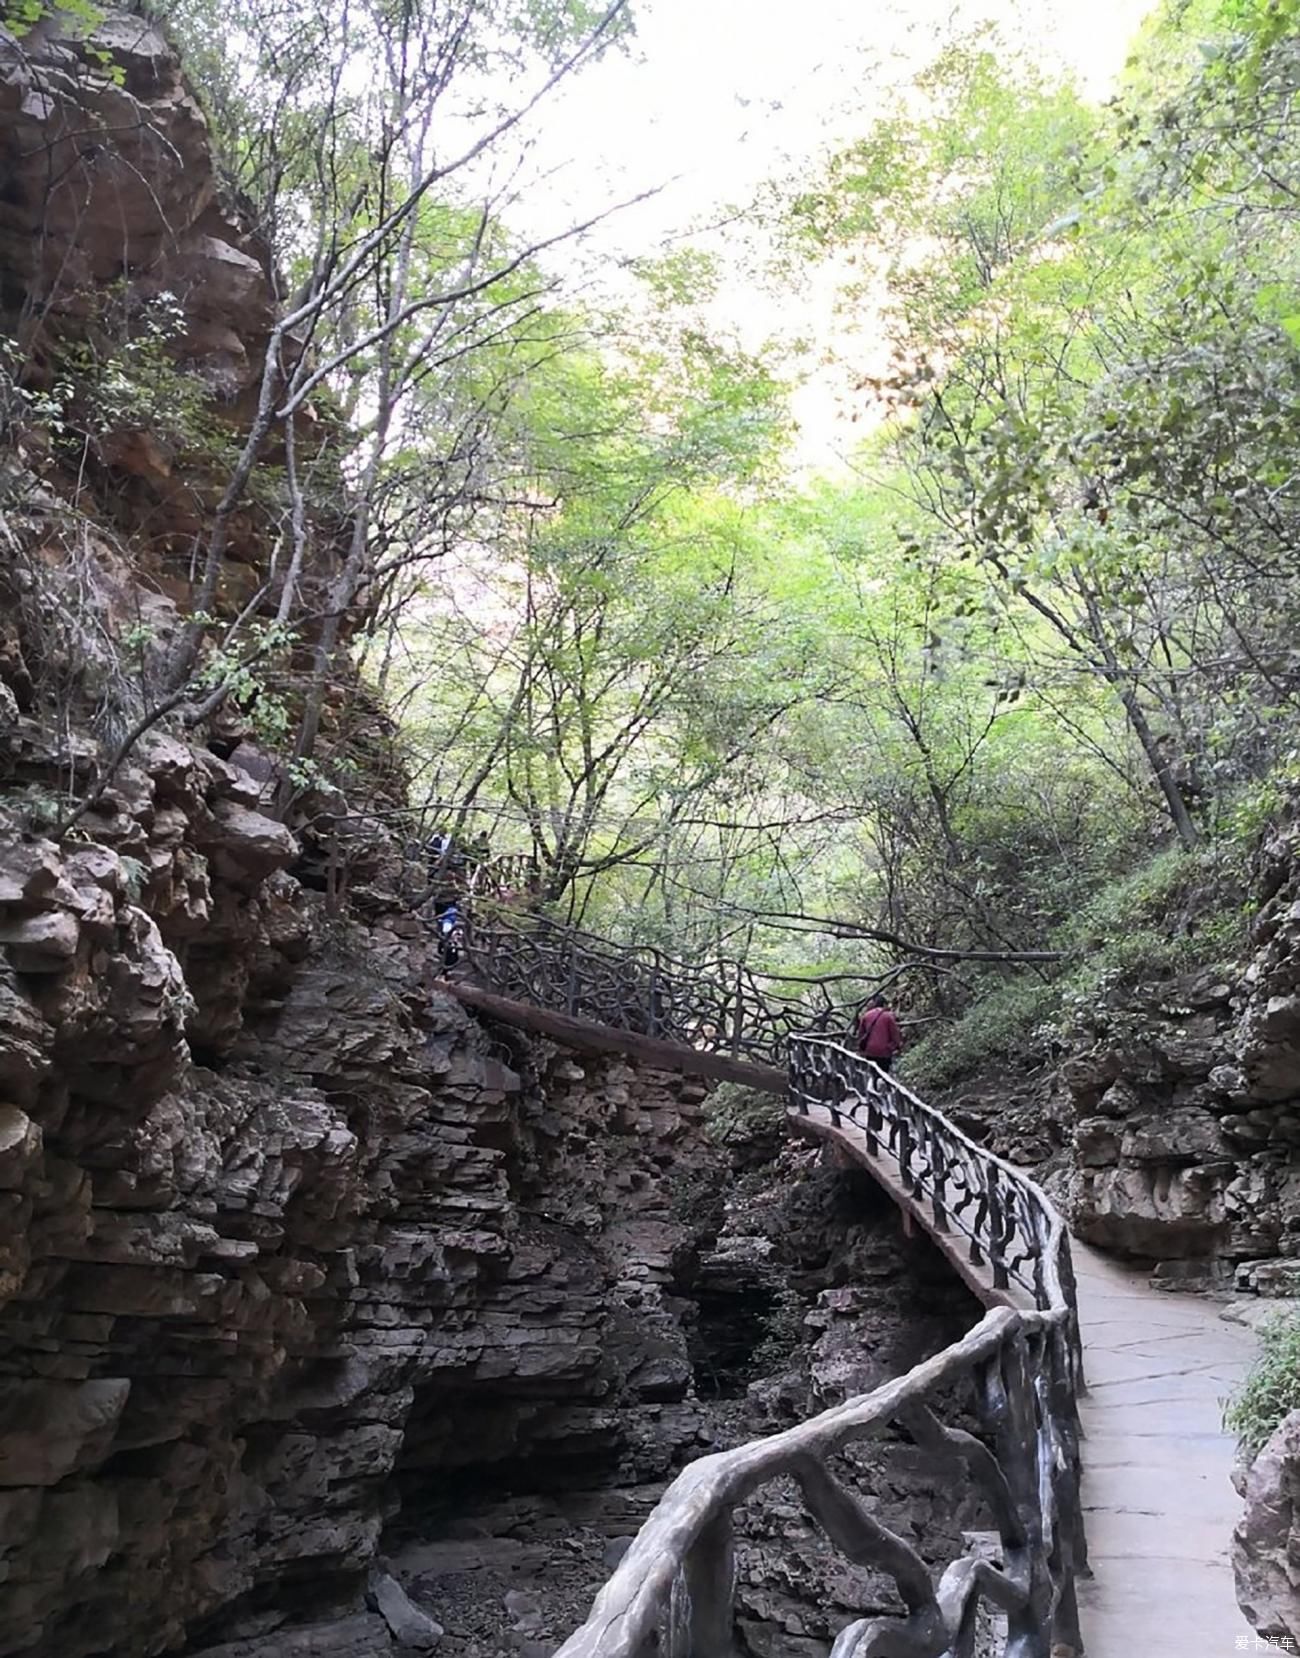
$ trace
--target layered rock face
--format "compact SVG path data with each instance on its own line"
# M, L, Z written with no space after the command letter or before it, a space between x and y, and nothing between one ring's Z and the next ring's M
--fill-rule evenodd
M11 841L0 858L0 934L4 939L0 1178L5 1305L0 1310L0 1556L5 1568L3 1652L66 1658L101 1652L383 1652L410 1617L375 1561L397 1521L396 1570L416 1599L449 1626L448 1651L484 1651L456 1628L509 1631L511 1609L481 1588L466 1612L463 1574L496 1559L485 1535L526 1536L544 1584L557 1574L543 1539L547 1512L568 1577L554 1618L575 1617L607 1568L601 1542L630 1532L686 1456L774 1428L880 1381L965 1330L974 1311L927 1244L898 1242L892 1209L864 1177L819 1170L805 1151L730 1185L721 1154L701 1136L701 1084L542 1048L506 1047L422 985L428 966L423 928L396 906L359 924L299 878L311 868L246 771L207 752L158 737L106 796L75 851L34 838ZM754 1502L743 1518L742 1620L755 1653L809 1653L844 1616L891 1605L889 1583L847 1567L780 1494ZM864 1451L859 1475L937 1549L951 1536L940 1473L902 1444ZM749 1335L740 1363L731 1326Z
M502 1056L452 1002L422 993L423 930L398 911L361 928L293 877L295 839L263 810L252 778L214 756L160 738L105 799L94 842L61 854L49 841L10 842L0 859L0 1031L3 1306L0 1316L0 1552L5 1568L4 1653L158 1652L195 1638L261 1633L296 1607L354 1603L400 1493L417 1508L427 1479L509 1466L512 1481L590 1479L601 1468L661 1477L698 1432L685 1335L670 1292L694 1232L673 1214L666 1170L708 1178L717 1161L698 1135L699 1085L537 1051Z
M40 21L18 40L0 25L0 423L17 415L15 447L0 463L0 499L9 511L32 511L49 540L67 532L67 509L83 509L101 535L98 557L73 577L113 611L114 634L146 630L161 647L192 608L202 561L197 559L255 409L279 296L272 260L246 205L222 187L206 120L161 27L127 10L106 8L89 41L57 15ZM274 614L286 560L274 561L277 508L254 489L229 517L210 610L222 617ZM315 473L306 511L307 547L297 591L307 613L337 567L339 542L347 533L346 503L329 423L312 404L295 417L299 455ZM148 652L138 648L115 697L129 700L133 682L149 676ZM263 467L283 464L283 438L272 436L261 457ZM42 578L37 568L17 595L4 594L9 610ZM102 654L93 626L78 643ZM16 686L20 708L42 687ZM282 350L292 362L302 344L288 336ZM6 649L8 616L0 626L0 653ZM9 372L17 372L21 389L4 386Z
M643 1424L614 1469L592 1486L592 1466L573 1465L564 1482L510 1494L481 1479L456 1487L437 1527L406 1527L390 1539L391 1569L416 1601L433 1609L447 1630L440 1651L465 1658L505 1652L543 1658L586 1617L593 1595L664 1488L645 1456L645 1428L695 1428L693 1451L719 1450L780 1429L882 1382L964 1334L980 1313L927 1238L903 1239L891 1203L861 1170L836 1170L805 1146L774 1150L764 1137L761 1165L749 1167L748 1148L726 1183L691 1181L677 1187L676 1211L703 1229L699 1251L680 1262L675 1290L686 1303L688 1340L695 1373L694 1397L644 1406ZM742 1650L758 1658L822 1658L838 1630L854 1617L900 1610L893 1580L848 1562L809 1518L797 1487L778 1481L754 1494L737 1510L737 1624ZM951 1473L899 1435L848 1452L852 1486L868 1494L875 1510L937 1563L951 1559L963 1529L983 1522L952 1503Z
M1300 1255L1300 831L1293 824L1275 834L1261 852L1258 880L1260 901L1249 958L1240 974L1200 973L1147 988L1127 1008L1101 1007L1092 1013L1091 1046L1072 1053L1059 1071L1068 1118L1073 1118L1074 1164L1069 1200L1076 1231L1091 1243L1136 1257L1164 1261L1214 1258L1235 1265L1243 1287L1266 1288L1290 1271L1267 1263Z
M1258 1635L1284 1652L1300 1649L1300 1411L1287 1416L1253 1462L1245 1483L1245 1511L1233 1537L1233 1562L1239 1603Z
M1033 1051L1024 1066L981 1077L942 1103L958 1122L1005 1157L1037 1171L1081 1238L1101 1249L1160 1267L1165 1277L1236 1279L1242 1288L1286 1294L1300 1242L1300 828L1293 819L1270 836L1253 872L1257 912L1241 962L1170 977L1100 996L1057 1035L1052 1052Z
M288 1619L347 1612L327 1641L381 1652L406 1617L374 1565L378 1536L405 1496L413 1514L454 1471L539 1481L626 1467L660 1476L694 1439L690 1362L670 1283L694 1230L673 1216L667 1172L719 1167L698 1133L699 1085L529 1049L503 1050L453 1004L430 995L426 930L403 909L404 868L387 826L400 794L381 735L351 749L356 799L313 787L284 822L275 805L283 775L233 703L196 726L153 725L111 771L104 762L160 693L153 671L193 593L193 554L224 475L146 410L97 421L73 471L31 403L80 349L102 363L152 340L151 319L165 312L165 360L220 433L240 433L275 309L266 252L218 188L204 120L163 37L142 18L114 13L89 46L38 27L19 44L0 30L0 329L16 332L28 373L0 473L6 516L0 571L0 1653L144 1653L259 1639ZM273 539L255 507L232 522L216 603L226 615L257 592L274 608ZM308 581L330 569L329 519L313 525ZM366 705L355 684L333 700Z

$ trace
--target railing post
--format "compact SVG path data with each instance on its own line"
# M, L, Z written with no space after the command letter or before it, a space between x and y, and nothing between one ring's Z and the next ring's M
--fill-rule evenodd
M873 1156L878 1155L880 1150L880 1140L883 1124L878 1088L873 1078L866 1094L867 1110L866 1114L865 1135L867 1150Z
M649 986L648 1035L654 1037L658 1035L660 1026L658 1003L660 976L660 956L657 948L653 948Z
M683 1565L684 1584L688 1598L689 1658L730 1658L733 1652L734 1596L735 1565L732 1517L729 1510L723 1510L701 1531L686 1556Z
M1009 1278L1004 1258L1005 1206L1000 1187L999 1171L995 1165L988 1165L987 1170L987 1197L988 1255L996 1288L1008 1288Z
M808 1097L802 1082L798 1043L792 1040L787 1046L787 1096L796 1103L799 1114L806 1117L809 1113Z
M931 1201L934 1224L939 1231L948 1231L946 1196L947 1160L942 1137L932 1125L930 1135Z
M743 1001L743 964L738 960L735 967L733 1026L731 1037L731 1057L739 1058L743 1033L744 1006Z
M910 1125L904 1117L898 1120L897 1159L904 1186L909 1192L913 1185L911 1168L912 1138Z

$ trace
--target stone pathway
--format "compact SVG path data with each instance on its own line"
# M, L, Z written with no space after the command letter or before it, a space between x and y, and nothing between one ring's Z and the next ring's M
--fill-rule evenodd
M1240 1502L1229 1480L1235 1442L1221 1430L1221 1401L1244 1375L1253 1351L1251 1332L1220 1320L1218 1305L1199 1297L1153 1291L1143 1275L1074 1245L1088 1393L1080 1402L1085 1437L1083 1498L1092 1576L1080 1583L1081 1620L1087 1658L1229 1658L1256 1649L1255 1637L1236 1605L1229 1555L1230 1533L1240 1513Z

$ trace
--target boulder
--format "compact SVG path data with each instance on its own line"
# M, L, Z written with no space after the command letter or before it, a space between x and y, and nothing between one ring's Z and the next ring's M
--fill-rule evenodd
M1119 1160L1120 1134L1113 1122L1105 1118L1091 1118L1078 1122L1075 1133L1075 1156L1078 1163L1087 1166L1107 1166L1116 1164Z
M17 1105L0 1103L0 1191L21 1189L28 1170L40 1154L42 1142L41 1130Z
M382 1616L397 1646L402 1650L429 1651L435 1648L445 1633L441 1625L415 1605L393 1576L384 1570L376 1569L371 1572L367 1589L367 1604Z
M1190 1109L1175 1111L1126 1123L1120 1146L1121 1158L1140 1163L1161 1163L1180 1166L1223 1157L1227 1149L1217 1119L1206 1110Z
M236 801L227 799L218 802L214 809L205 847L218 873L235 883L255 885L267 876L293 863L298 850L294 837L283 823Z
M48 1381L0 1383L0 1487L53 1486L77 1469L95 1466L107 1453L132 1386L127 1378L106 1378L71 1384Z
M1122 1165L1115 1168L1083 1168L1076 1171L1071 1185L1069 1204L1072 1227L1084 1241L1122 1255L1148 1260L1211 1255L1226 1238L1228 1225L1223 1193L1231 1167L1220 1173L1199 1168L1174 1168Z
M1257 1456L1246 1478L1245 1511L1233 1534L1232 1557L1239 1606L1259 1636L1287 1651L1300 1650L1300 1410L1287 1416Z
M41 1080L50 1067L54 1032L19 988L14 973L0 956L0 1089L11 1099L25 1107L33 1103Z
M50 842L42 841L34 843L9 842L0 847L0 905L26 905L39 904L52 895L59 881L60 866L57 846Z
M81 932L76 916L66 911L54 910L32 915L18 916L0 920L0 945L4 945L14 969L21 973L57 973L62 971L76 954Z

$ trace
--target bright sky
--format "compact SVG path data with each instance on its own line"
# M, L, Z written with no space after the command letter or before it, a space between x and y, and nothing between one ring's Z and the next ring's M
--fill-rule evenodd
M951 34L989 19L1048 63L1069 68L1091 95L1105 96L1150 0L877 0L638 0L634 0L638 35L629 59L610 59L579 77L546 113L545 148L571 160L562 177L566 195L581 181L588 202L601 182L620 195L667 183L658 201L623 217L623 240L641 252L648 236L681 230L697 215L742 196L771 174L812 157L822 145L862 132L883 89L910 77Z
M765 180L801 172L820 152L865 131L888 90L909 79L950 36L989 20L1049 66L1065 68L1099 101L1107 95L1150 0L887 0L634 0L638 37L628 58L611 58L584 72L544 107L534 162L548 177L544 191L527 197L507 215L524 234L551 232L564 214L583 219L606 203L662 186L654 199L624 211L592 235L588 250L606 258L653 255L682 238L723 252L743 241L743 232L697 235L730 205L742 206ZM774 296L744 272L740 258L731 261L719 315L752 347L768 336L803 334L825 347L834 333L834 271L815 273L803 295ZM820 372L796 399L803 465L829 466L850 441L826 375Z

